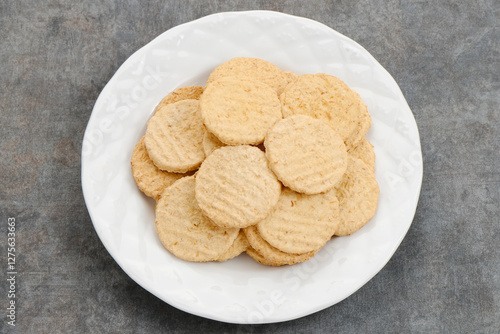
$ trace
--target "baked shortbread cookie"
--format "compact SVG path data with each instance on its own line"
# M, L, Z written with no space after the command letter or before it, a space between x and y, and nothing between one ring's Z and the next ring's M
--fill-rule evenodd
M275 122L282 118L280 102L275 91L267 85L257 80L243 79L236 77L223 77L209 83L200 99L201 115L206 128L222 142L228 145L250 144L255 145L262 143L269 128L273 126Z
M135 147L132 154L131 163L132 173L135 181L138 187L144 194L157 200L164 189L172 184L179 179L187 175L188 174L174 173L163 171L157 168L149 157L144 142L144 137L142 137Z
M177 89L170 93L162 99L155 109L155 112L160 109L164 106L168 104L174 103L179 101L191 99L199 100L200 97L203 92L204 88L203 86L188 86L182 87Z
M187 261L202 262L216 260L228 250L238 235L240 229L234 228L222 228L214 224L210 219L203 215L195 199L195 183L194 176L188 176L177 181L170 187L166 188L156 205L155 211L156 215L155 225L157 230L158 235L164 247L177 257Z
M269 130L264 143L270 167L284 185L298 192L308 194L315 194L329 191L340 181L347 167L347 154L344 142L333 130L320 120L304 115L293 115L278 122Z
M223 146L225 146L225 144L223 143L215 136L208 131L206 131L204 135L203 142L203 147L205 155L206 156L210 155L213 151Z
M377 209L379 194L379 187L373 171L363 163L360 159L349 157L347 170L342 180L336 188L338 198L340 205L340 213L337 227L335 229L334 235L341 236L349 235L355 232L365 225L375 214Z
M371 117L364 102L361 99L359 100L361 113L359 118L357 127L352 136L346 140L346 146L348 150L349 150L357 146L360 141L365 137L371 126Z
M358 94L338 78L323 73L298 75L258 58L238 57L221 64L211 73L206 86L190 86L176 89L161 100L147 126L146 133L133 150L131 161L133 177L139 189L156 200L155 223L159 238L164 247L175 256L188 261L227 261L245 252L259 263L271 266L290 265L310 260L333 236L350 235L366 224L376 213L380 189L375 178L375 155L373 147L366 137L372 121L366 105Z
M232 76L242 78L249 78L263 82L275 90L276 94L280 94L288 84L291 72L285 73L273 64L262 59L247 57L237 57L223 63L214 69L207 80L207 85L212 82L227 76Z
M362 116L366 107L360 97L358 93L351 89L342 81L336 77L322 73L316 74L307 74L299 76L294 82L287 86L283 93L280 95L283 117L286 118L298 114L307 115L321 120L327 124L341 136L345 143L354 142L363 135L360 134L360 124Z
M203 138L205 130L200 115L199 100L189 99L166 105L157 111L148 122L145 138L145 145L151 159L158 168L171 172L182 173L197 169L205 157L203 146Z
M227 251L217 259L217 261L222 262L226 261L235 257L239 255L247 250L249 246L249 243L244 232L240 228L240 231L237 237L234 241L233 243Z
M283 252L272 246L260 236L256 226L248 226L244 231L250 245L250 248L245 252L258 262L265 265L276 266L289 265L306 261L315 255L316 251L300 254L296 254Z
M286 83L285 87L294 82L299 76L293 72L289 71L283 71L282 74L285 77Z
M257 262L263 265L272 266L277 266L284 265L287 263L282 264L276 263L278 262L273 262L272 260L268 259L263 256L250 246L247 248L246 253Z
M354 147L348 150L348 154L355 158L362 160L370 169L370 170L375 171L375 154L373 149L373 145L369 142L367 138L363 137Z
M245 145L239 146L225 146L214 151L202 164L196 175L196 198L202 211L218 225L222 227L244 227L255 224L266 217L271 211L277 202L281 191L281 185L274 174L269 168L264 153L256 147Z
M320 250L332 236L338 223L339 215L339 202L334 191L330 191L326 193L313 195L308 195L297 193L287 188L283 188L281 193L280 198L272 213L256 225L260 236L272 246L284 252L300 254Z

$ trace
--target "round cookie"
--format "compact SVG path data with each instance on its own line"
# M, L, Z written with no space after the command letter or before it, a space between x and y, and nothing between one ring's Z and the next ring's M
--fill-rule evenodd
M199 101L191 99L189 100L183 100L172 104L168 104L158 110L148 122L145 138L145 144L150 158L159 169L171 172L182 173L197 169L205 157L203 146L203 138L205 130L200 115Z
M191 99L199 100L200 97L203 92L204 88L203 86L189 86L183 87L177 89L170 93L162 99L155 109L155 112L160 109L164 106L168 104L174 103L179 101Z
M263 256L250 246L247 248L246 253L257 262L263 265L272 266L280 266L280 264L278 264L268 259ZM284 265L286 264L281 264Z
M288 83L289 74L284 73L277 67L273 64L264 60L258 58L244 57L236 57L223 63L214 69L207 80L207 84L227 76L233 76L243 78L252 78L262 82L273 88L277 94L281 94Z
M206 131L204 135L203 142L203 147L205 155L205 156L209 156L213 151L223 146L225 146L225 144L221 142L218 138L208 131Z
M233 243L227 251L217 259L217 261L222 262L226 261L235 257L239 255L247 250L249 246L249 243L244 232L240 228L240 231L237 237L234 241Z
M313 195L308 195L297 193L287 188L283 188L281 193L280 198L272 213L256 225L260 236L272 246L284 252L300 254L319 250L332 236L338 223L339 209L339 204L335 191L330 191L326 193Z
M350 235L362 227L375 215L378 203L379 191L379 187L374 172L367 167L360 159L349 157L347 170L342 180L336 188L340 206L340 211L338 223L334 235L341 236Z
M259 263L266 265L276 266L289 265L306 261L315 255L316 251L300 254L296 254L283 252L272 246L260 236L256 226L248 226L244 231L250 245L246 252Z
M202 262L216 260L228 250L238 235L240 229L222 228L214 224L210 219L203 215L196 202L195 197L195 181L194 176L188 176L177 181L170 187L166 188L156 205L155 211L156 217L155 225L157 230L158 235L164 247L177 257L187 261Z
M286 89L286 85L287 86L295 81L298 77L298 75L290 71L283 71L282 74L284 77L286 81L286 84L283 90Z
M144 194L157 200L164 189L172 184L179 179L187 175L188 174L172 173L164 171L157 168L149 157L144 142L144 137L142 137L135 147L132 154L131 163L132 173L135 181L138 187Z
M322 73L316 74L307 74L299 76L294 82L288 85L280 97L282 105L282 112L284 118L297 114L307 115L322 120L340 135L346 143L350 141L355 141L358 136L360 118L362 114L364 105L358 93L351 89L341 80L333 76Z
M348 150L352 149L360 143L360 142L366 135L371 126L371 117L364 102L360 100L360 108L361 112L357 127L352 136L346 140L346 146Z
M202 164L196 175L196 198L202 211L218 225L222 227L244 227L255 224L266 217L278 201L281 190L281 185L269 168L264 153L256 147L243 145L239 146L225 146L214 151Z
M270 167L284 185L298 192L308 194L316 194L330 190L339 182L347 167L347 154L344 142L333 130L321 121L304 115L294 115L278 122L269 130L264 143Z
M207 130L214 134L221 142L230 145L252 144L256 145L262 143L269 128L273 126L275 122L282 118L280 102L275 91L267 85L257 80L243 79L236 77L222 77L208 84L200 100L202 118Z
M357 144L356 146L348 150L348 154L355 158L362 160L370 169L371 171L375 171L375 154L373 149L373 145L370 143L366 137L363 137Z

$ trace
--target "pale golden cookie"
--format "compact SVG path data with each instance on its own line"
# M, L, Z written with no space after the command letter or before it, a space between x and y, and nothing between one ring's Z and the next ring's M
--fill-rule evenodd
M313 194L325 192L333 188L340 180L346 169L347 163L347 154L344 142L333 130L320 120L303 115L294 115L277 122L269 131L265 140L266 157L268 158L270 167L284 185L300 193Z
M334 235L340 236L349 235L360 229L375 215L378 203L379 193L379 188L374 172L359 159L349 157L348 166L345 174L342 180L336 188L340 206L340 217L338 226L336 227Z
M200 100L202 118L207 130L214 134L221 142L229 145L252 144L262 143L268 130L277 121L282 118L280 102L274 90L260 81L230 77L222 77L208 84Z
M281 94L288 83L289 75L284 73L277 67L273 64L262 59L245 57L237 57L223 63L214 69L207 80L207 84L227 76L233 76L243 78L251 78L262 82L273 88L277 94Z
M295 253L300 254L319 250L332 236L338 223L339 215L339 204L335 191L330 191L322 194L310 195L300 194L287 188L283 188L281 193L280 198L272 213L256 225L260 236L272 246L286 253Z
M281 191L281 185L269 168L264 153L258 148L246 145L240 146L227 146L219 148L206 158L196 175L196 198L202 211L218 225L224 227L245 227L257 223L268 215L277 202Z
M288 71L283 71L282 74L284 77L286 81L286 82L285 89L287 85L293 83L298 77L298 75L292 72Z
M365 137L371 126L371 117L364 102L361 99L359 100L361 113L359 118L357 127L352 136L346 140L346 146L348 150L349 150L357 146L360 141Z
M348 154L355 158L362 160L370 169L370 170L375 171L375 154L373 149L373 145L369 142L367 138L363 137L357 144L356 146L348 150Z
M322 120L340 135L346 143L357 140L360 135L359 125L361 116L366 107L362 101L358 93L351 89L341 80L333 76L321 73L316 74L308 74L299 76L294 82L288 85L280 97L282 105L282 112L284 118L297 114L304 114Z
M277 263L270 261L272 260L267 259L250 246L251 247L247 248L246 253L257 262L263 265L272 266L280 266L280 264L275 264Z
M243 230L240 230L238 236L228 250L221 256L216 260L220 262L226 261L235 257L239 255L247 250L249 246L249 243Z
M213 151L223 146L225 146L225 144L221 142L218 138L208 131L206 131L204 135L203 142L203 147L205 155L205 156L209 156Z
M222 228L214 224L210 219L203 215L197 204L195 197L195 183L194 176L189 176L176 181L173 185L165 189L156 205L155 211L156 215L155 225L160 239L164 247L176 256L184 260L190 261L201 262L216 260L229 249L238 235L240 229Z
M173 173L163 171L157 168L149 157L144 142L144 137L135 145L131 160L132 173L138 187L144 194L157 200L164 189L169 186L182 177L187 176L187 174Z
M315 255L316 251L300 254L296 254L283 252L272 246L260 236L256 226L250 226L244 229L245 234L251 247L252 248L247 249L247 253L253 258L261 264L274 266L289 265L306 261ZM261 256L255 256L254 251Z
M183 173L189 171L195 170L205 158L205 154L203 148L203 138L205 130L200 116L199 101L191 99L192 100L183 100L172 104L168 104L158 110L148 122L145 138L145 144L149 155L151 159L158 168L171 172Z
M155 109L155 112L163 107L163 106L183 100L193 99L198 100L203 92L204 88L203 86L188 86L186 87L182 87L177 89L170 93L162 99Z

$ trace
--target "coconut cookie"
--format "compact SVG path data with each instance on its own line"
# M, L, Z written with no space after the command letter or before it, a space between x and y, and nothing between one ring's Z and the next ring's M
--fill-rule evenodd
M277 204L272 213L256 225L260 236L272 246L286 253L295 253L300 254L319 250L332 236L338 223L339 213L339 203L335 191L314 195L307 195L298 193L286 188L284 188Z
M155 109L155 112L163 107L168 104L174 103L179 101L191 99L199 100L200 97L203 92L204 88L203 86L188 86L186 87L182 87L177 89L170 93L162 99Z
M294 115L276 123L269 131L265 140L266 157L269 161L270 167L284 185L298 192L308 194L316 194L330 190L340 181L347 167L347 154L344 142L333 130L321 121L304 115Z
M164 189L169 186L182 177L186 176L186 174L174 173L163 171L157 168L149 157L144 142L144 137L142 137L135 147L132 154L131 163L132 173L135 181L138 187L144 194L157 200Z
M371 171L375 171L375 154L373 149L373 145L364 137L363 137L356 146L348 150L348 154L353 157L361 160L369 167Z
M176 256L187 261L204 262L218 259L221 256L229 249L238 235L240 229L234 228L222 228L214 224L210 219L203 215L195 199L195 183L194 176L188 176L177 181L170 187L166 188L157 203L155 211L156 215L155 225L161 242L166 249Z
M145 144L149 155L151 159L158 168L164 170L171 172L182 173L194 170L199 167L205 156L203 148L203 138L205 130L200 114L199 101L191 99L192 100L183 100L172 104L168 104L157 111L149 121L147 127L145 138Z
M208 84L200 100L202 118L206 128L222 142L229 145L251 144L256 145L262 143L269 128L273 126L275 122L282 118L280 102L275 91L267 85L257 80L243 79L236 77L223 77Z
M203 142L203 146L204 152L206 156L210 155L213 151L223 146L225 146L225 144L221 142L218 138L208 131L206 131L204 135Z
M342 180L336 189L340 205L340 214L339 223L335 230L335 235L339 236L350 235L362 227L375 215L378 203L379 191L379 187L372 170L368 167L359 159L349 157L348 166L345 174Z
M250 245L250 249L247 249L247 254L249 255L261 264L275 266L289 265L306 261L315 255L316 251L300 254L296 254L283 252L272 246L260 236L256 226L248 226L244 231Z
M299 76L294 82L287 86L285 90L280 96L282 107L283 118L298 114L307 115L322 120L340 135L345 142L356 141L360 136L360 119L366 107L362 101L358 93L351 89L341 80L333 76L321 73L316 74L308 74Z
M214 151L202 164L196 175L196 198L202 211L218 225L222 227L244 227L255 224L266 217L271 211L277 202L281 191L281 185L268 166L264 153L256 147L243 145L241 146L225 146Z
M240 231L237 237L234 241L233 243L227 251L217 259L217 261L222 262L226 261L235 257L239 255L247 250L249 246L249 243L244 232L240 228Z
M288 83L289 74L283 72L273 64L262 59L246 57L237 57L223 63L214 69L207 80L207 84L217 80L223 77L232 76L243 78L251 78L262 82L274 89L277 94L281 94Z

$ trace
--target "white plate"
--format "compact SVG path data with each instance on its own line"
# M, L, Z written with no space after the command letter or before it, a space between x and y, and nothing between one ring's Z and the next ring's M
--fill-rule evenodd
M419 136L415 120L398 86L391 76L368 52L355 42L324 25L308 19L267 11L251 11L214 14L170 29L136 52L122 65L103 90L96 102L85 133L82 150L82 184L85 200L96 231L108 251L130 277L153 294L173 306L199 316L231 323L268 323L295 319L334 305L352 294L378 273L391 257L401 242L410 226L415 212L422 180L422 159ZM381 192L377 214L365 227L353 235L332 240L311 260L301 264L276 268L259 265L245 254L226 263L188 263L174 257L163 248L156 234L154 224L154 201L144 196L137 188L132 177L129 162L133 148L145 131L146 123L159 100L177 87L196 84L203 85L213 67L236 56L258 57L270 61L282 69L300 74L323 72L337 76L358 92L368 107L374 121L367 137L374 144L376 155L376 175Z

